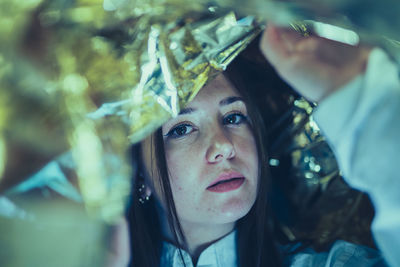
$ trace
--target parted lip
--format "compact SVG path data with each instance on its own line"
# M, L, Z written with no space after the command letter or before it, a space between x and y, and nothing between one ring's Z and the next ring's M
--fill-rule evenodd
M244 175L238 172L234 171L227 171L220 174L217 179L215 179L212 183L211 182L207 188L209 188L221 182L230 180L234 178L245 178Z

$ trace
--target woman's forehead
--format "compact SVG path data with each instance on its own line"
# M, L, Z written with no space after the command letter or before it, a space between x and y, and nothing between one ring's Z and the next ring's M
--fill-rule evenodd
M193 101L188 104L187 107L191 107L196 106L197 103L202 102L206 102L210 103L210 101L214 102L219 103L219 101L227 97L236 96L240 97L240 95L235 88L231 82L221 73L213 80L200 90L197 96L193 100Z

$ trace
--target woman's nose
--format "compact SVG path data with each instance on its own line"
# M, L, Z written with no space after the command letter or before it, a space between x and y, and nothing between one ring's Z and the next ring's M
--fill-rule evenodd
M224 131L223 129L220 129L217 133L216 132L210 140L210 143L208 148L206 152L206 158L207 162L211 163L215 163L228 159L234 158L236 154L236 152L233 144Z

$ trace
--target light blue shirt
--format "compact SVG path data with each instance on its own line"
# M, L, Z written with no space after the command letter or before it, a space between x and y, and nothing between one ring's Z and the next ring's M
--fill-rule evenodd
M380 49L374 49L370 55L365 74L358 77L344 87L330 96L321 103L314 114L315 119L334 151L345 180L352 186L369 194L375 209L375 215L371 227L373 235L378 247L389 265L395 267L400 266L400 173L399 169L400 157L400 87L398 66Z
M386 267L387 265L377 250L340 240L333 244L329 251L317 253L311 248L307 248L300 252L290 256L285 257L284 262L284 266L297 267L328 267L332 266L337 267L367 267L371 266L378 267Z
M339 267L369 267L367 266L383 267L387 266L384 261L379 252L373 249L343 241L336 241L328 252L317 253L313 249L308 248L298 253L284 257L284 266L293 267L328 267L332 266ZM196 267L238 267L236 251L236 231L235 231L206 248L200 255ZM183 267L182 259L179 254L179 249L170 243L164 241L162 249L161 263L160 266L165 267ZM184 261L187 267L194 267L193 263L189 254L185 251L181 250Z

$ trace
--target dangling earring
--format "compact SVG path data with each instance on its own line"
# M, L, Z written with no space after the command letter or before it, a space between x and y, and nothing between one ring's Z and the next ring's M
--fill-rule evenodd
M144 204L150 200L151 193L149 189L147 188L146 187L143 175L142 173L139 173L138 177L138 181L137 186L138 194L139 198L138 199L141 204Z

